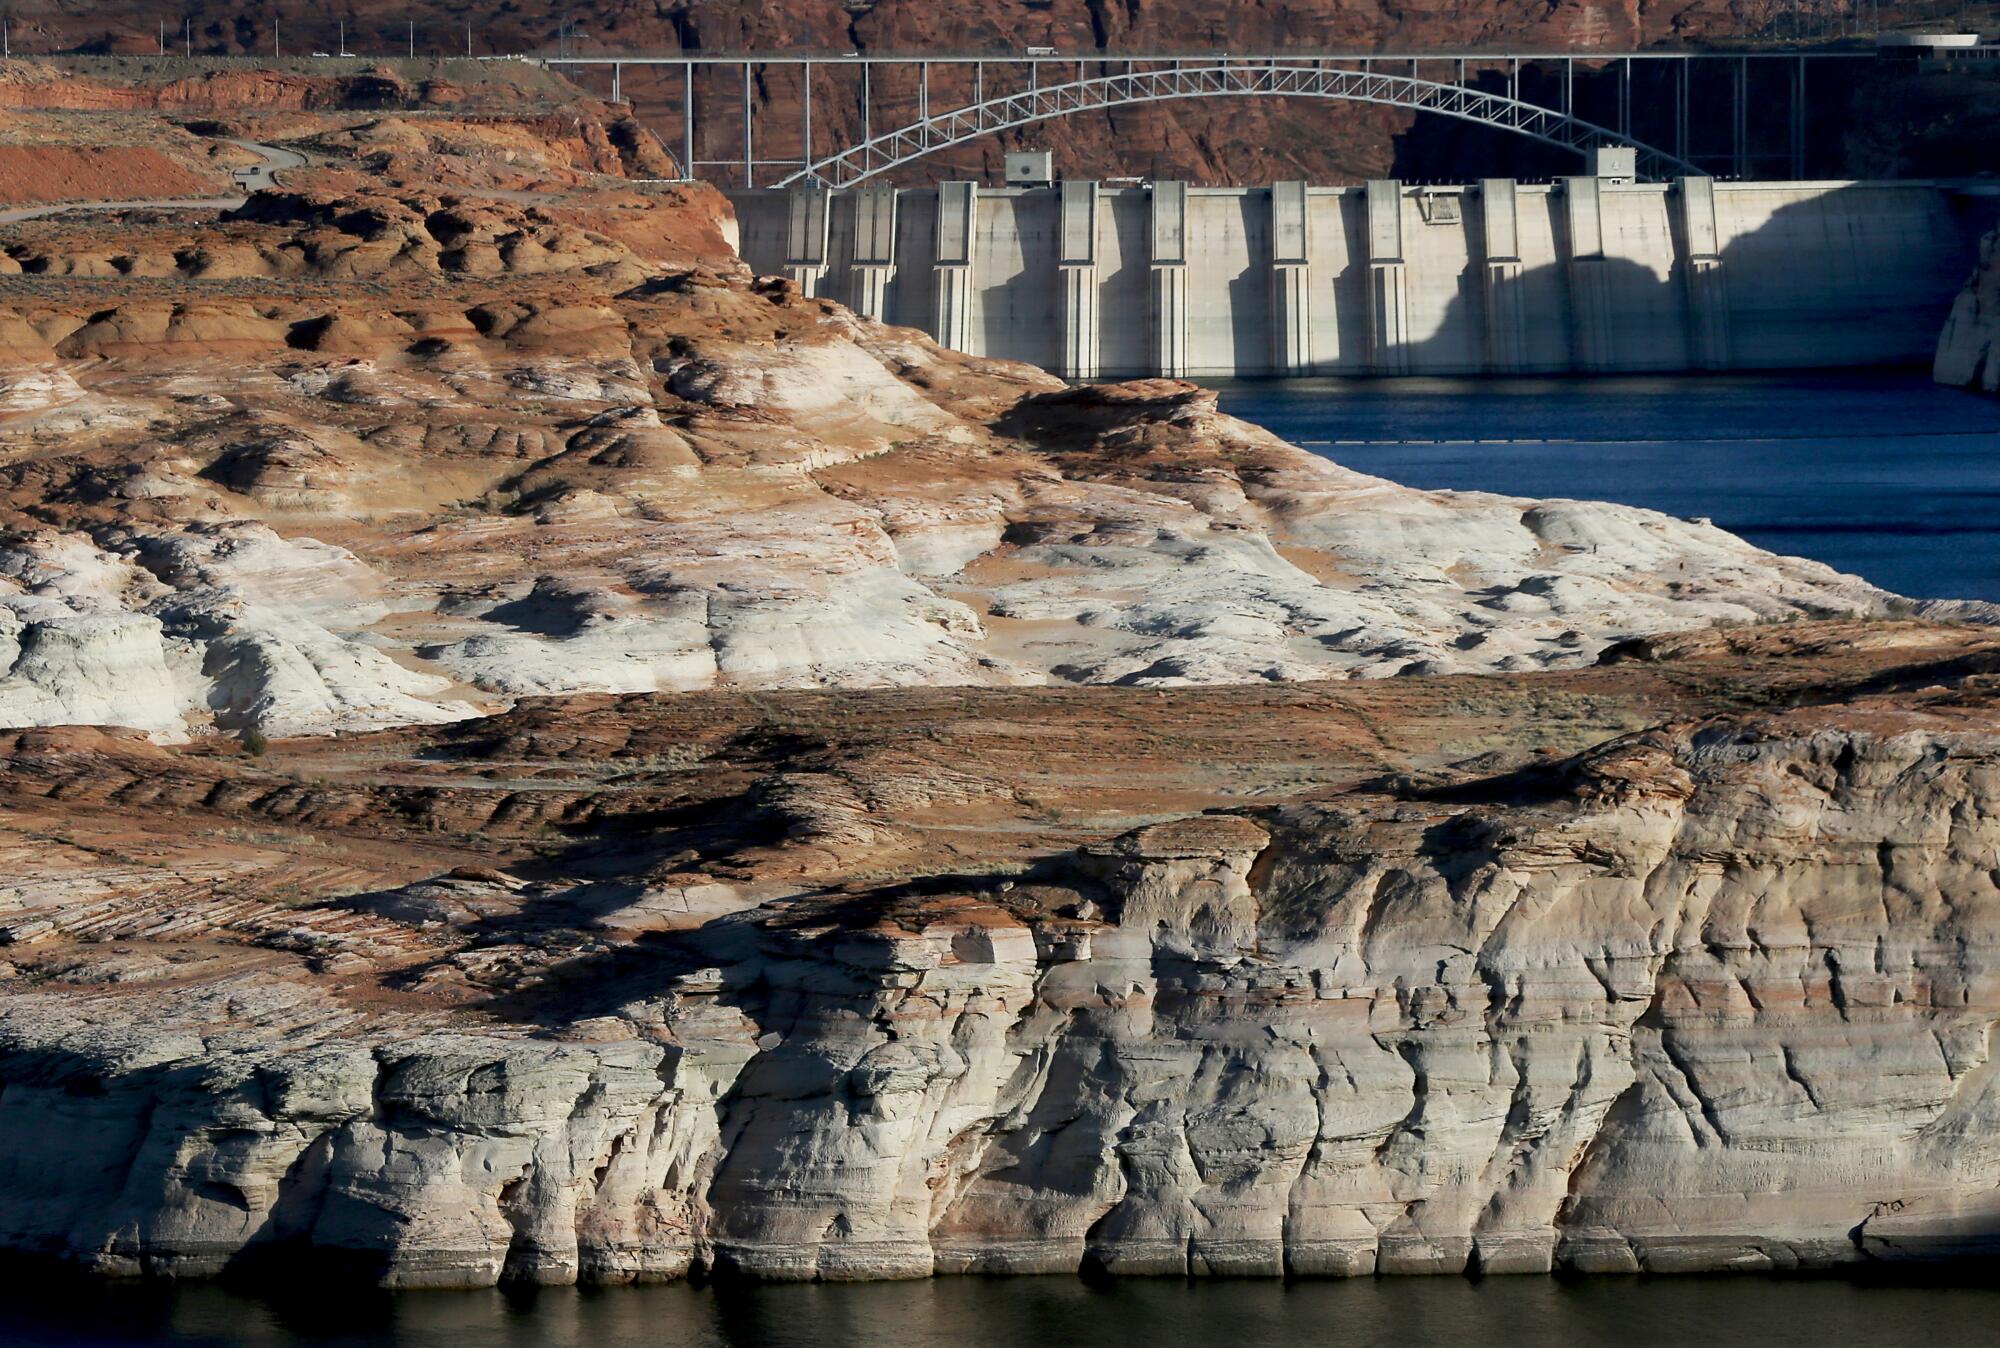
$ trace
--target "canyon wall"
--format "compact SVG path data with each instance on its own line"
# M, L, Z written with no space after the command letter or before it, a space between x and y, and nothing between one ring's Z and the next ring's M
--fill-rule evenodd
M1218 412L1213 393L1173 379L1073 389L1025 365L953 352L740 265L717 193L595 177L605 127L342 115L289 126L314 162L218 218L140 212L24 221L0 253L0 916L0 1247L121 1274L212 1275L290 1260L401 1286L662 1279L702 1269L826 1279L1067 1270L1261 1274L1809 1267L1991 1253L2000 1126L1995 1069L2000 639L1905 621L1895 596L1692 520L1598 503L1418 491L1349 471Z
M469 718L526 696L693 689L1058 684L1169 686L1575 666L1634 634L1803 615L1883 614L1895 598L1821 564L1759 551L1710 524L1607 504L1416 491L1344 469L1217 411L1215 394L1177 380L1074 391L1026 365L962 355L749 272L727 254L724 202L707 189L631 188L581 177L561 143L530 159L515 128L382 118L316 135L311 145L380 168L298 171L216 223L29 221L0 253L0 443L18 451L0 469L0 718L10 725L117 723L169 740L217 734L304 735Z
M478 54L552 50L565 18L572 21L583 50L875 50L1016 51L1030 44L1067 50L1168 51L1200 48L1244 51L1292 48L1471 48L1516 40L1541 49L1627 49L1669 39L1716 39L1758 32L1791 13L1775 0L1677 0L1662 6L1568 0L1553 5L1522 0L1491 0L1472 8L1306 0L1278 7L1241 0L1202 5L1109 3L1104 0L942 0L811 0L781 5L762 0L706 0L670 5L634 5L618 0L587 0L572 6L521 6L478 18L472 38ZM237 8L197 2L177 12L195 54L269 55L275 20L284 51L338 50L341 17L291 0L254 0ZM150 54L159 43L159 16L130 0L93 4L87 13L71 13L57 0L24 0L13 8L15 51L100 50ZM464 52L465 20L460 8L430 0L403 6L355 5L343 15L349 48L366 55L402 55L414 24L418 54Z
M545 1031L390 1025L304 987L243 977L186 993L121 993L116 1017L77 998L17 990L0 1034L0 1245L73 1257L104 1271L200 1275L290 1253L408 1287L673 1278L697 1264L787 1280L1066 1271L1280 1275L1796 1268L1993 1252L2000 1227L2000 1080L1992 1054L2000 948L2000 744L1978 714L1895 716L1883 709L1685 723L1621 739L1566 763L1437 789L1364 787L1329 799L1157 822L1060 858L1024 885L755 909L671 933L646 956L654 994Z

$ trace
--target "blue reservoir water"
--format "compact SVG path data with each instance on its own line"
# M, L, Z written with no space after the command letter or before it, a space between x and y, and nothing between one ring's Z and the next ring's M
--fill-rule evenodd
M1705 516L1763 548L1819 559L1903 595L2000 600L2000 399L1938 387L1921 373L1862 373L1468 380L1452 379L1243 381L1220 383L1222 408L1352 468L1414 486L1610 500L1686 516Z

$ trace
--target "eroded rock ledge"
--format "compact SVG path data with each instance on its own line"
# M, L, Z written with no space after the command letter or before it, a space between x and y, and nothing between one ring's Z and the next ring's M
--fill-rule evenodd
M1894 621L1894 596L1696 523L1613 506L1412 491L1346 471L1219 413L1210 394L1170 381L1073 392L1025 367L961 357L740 269L715 196L597 179L631 155L608 131L341 115L289 128L318 163L212 225L146 215L28 222L0 250L0 725L0 1169L0 1245L123 1274L212 1275L279 1258L410 1287L673 1278L698 1267L793 1279L1047 1270L1284 1274L1802 1266L1983 1252L2000 1229L1994 1072L1999 637Z
M291 142L317 158L220 220L32 221L1 251L0 325L0 725L131 724L159 738L319 734L467 718L537 694L941 685L1210 685L1578 666L1629 635L1803 616L1884 615L1901 601L1820 564L1763 552L1711 525L1609 504L1413 490L1344 469L1219 412L1213 394L1174 380L1074 391L1026 366L963 356L745 271L728 251L726 205L713 193L589 178L572 147L538 143L532 127L352 118Z
M14 746L3 787L25 829L59 802L65 837L32 870L91 874L102 896L17 894L0 1098L0 1243L116 1271L200 1275L283 1254L409 1286L675 1278L700 1265L774 1278L898 1278L948 1271L1317 1274L1782 1268L1990 1253L2000 1228L1996 965L2000 783L1990 640L1935 628L1802 626L1652 645L1598 672L1297 689L801 695L756 707L716 697L538 704L497 720L365 740L266 767L84 732L33 732ZM1497 736L1524 747L1666 715L1578 754L1491 752L1439 762ZM250 836L196 846L224 801ZM144 798L159 832L103 833Z

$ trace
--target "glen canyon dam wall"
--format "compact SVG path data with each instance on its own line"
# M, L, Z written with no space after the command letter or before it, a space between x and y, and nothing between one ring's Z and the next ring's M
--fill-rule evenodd
M790 275L806 290L894 323L921 328L955 350L1026 361L1067 377L1626 372L1915 364L1931 360L1939 329L1977 256L1979 236L2000 218L2000 193L1934 182L1739 182L1686 177L1670 185L1577 176L1549 185L1490 178L1473 186L1420 187L1385 180L1341 189L1286 182L1260 188L1200 188L1173 181L1121 186L1082 180L1008 189L951 181L934 189L762 190L733 192L744 258L761 273Z

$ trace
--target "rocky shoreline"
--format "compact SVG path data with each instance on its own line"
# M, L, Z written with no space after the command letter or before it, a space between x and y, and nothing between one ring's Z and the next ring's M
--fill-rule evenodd
M1984 628L1913 622L1895 595L1694 522L1610 505L1411 490L1342 469L1217 412L1212 395L1173 380L1073 390L1022 366L962 357L743 271L718 197L603 178L635 149L602 127L443 111L418 121L341 112L286 124L314 165L199 230L170 214L33 221L0 257L0 999L0 1247L110 1274L205 1278L285 1259L398 1287L639 1282L728 1273L784 1281L1053 1272L1289 1276L1843 1268L1991 1256L1999 1239L2000 641Z
M644 895L645 916L604 914L573 960L617 971L606 986L563 990L563 1024L530 1011L505 1025L403 1012L360 1016L318 980L244 972L197 982L127 968L100 991L17 986L0 1037L0 1242L118 1274L204 1276L285 1254L401 1287L660 1280L704 1270L787 1280L1063 1272L1269 1276L1796 1269L1991 1255L1999 1213L1989 1159L2000 1138L1994 1062L2000 754L1987 696L1937 690L1907 714L1891 694L1840 707L1669 725L1497 778L1363 786L1298 803L1150 823L979 887L927 881L750 906L756 886L686 883ZM467 968L509 892L502 876L463 874L332 904L393 933L263 932L195 907L180 935L252 940L335 970L370 944L416 945L421 967ZM627 952L600 948L622 918L652 930ZM788 849L866 845L836 831L831 845L794 824Z
M293 835L282 851L395 822L456 853L543 836L481 762L560 764L571 787L548 804L601 874L586 881L516 857L283 908L256 901L268 855L211 898L46 905L4 931L15 977L0 1038L0 1243L118 1273L204 1276L287 1251L406 1287L661 1279L712 1269L768 1278L907 1278L941 1272L1332 1274L1815 1268L1991 1254L2000 1092L1993 1083L2000 746L1992 725L1992 641L1904 625L1826 702L1824 651L1852 648L1852 632L1809 631L1821 664L1759 644L1643 654L1661 686L1725 686L1746 663L1759 673L1727 698L1791 708L1675 721L1488 777L1466 767L1367 777L1356 721L1394 742L1485 692L1507 720L1546 713L1552 676L1519 676L1503 691L1438 679L1421 706L1304 701L1283 708L1296 743L1246 747L1238 771L1271 783L1311 761L1318 781L1285 804L1222 806L1109 833L1096 753L1025 789L975 745L1075 731L1031 694L972 694L913 727L944 761L973 752L971 776L916 762L892 693L847 703L838 769L797 746L752 768L715 759L671 787L733 799L671 804L596 754L657 738L748 753L736 724L658 724L644 697L591 709L587 742L559 703L401 746L408 764L449 764L456 789L271 786L230 762L68 732L29 732L15 744L5 789L17 819L62 801L82 831L137 804L197 827L222 809ZM1241 712L1190 691L1158 711L1165 778L1128 751L1125 772L1185 789L1227 759ZM1010 818L1063 818L1056 797L1098 809L1071 850L1023 842ZM941 838L986 839L984 874L950 876L922 863ZM1104 691L1089 712L1121 721L1145 692ZM705 856L664 877L650 855L686 843ZM631 820L680 815L666 835Z

